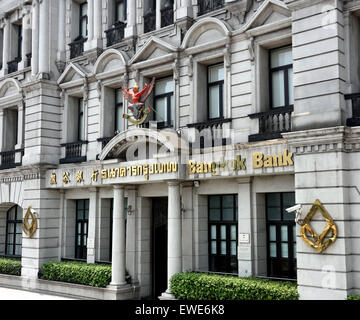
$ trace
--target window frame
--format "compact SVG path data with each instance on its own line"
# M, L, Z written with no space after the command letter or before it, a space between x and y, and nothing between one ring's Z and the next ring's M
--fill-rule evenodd
M174 86L172 92L156 95L156 82L159 81L167 79L171 79L170 81L174 82L173 76L167 76L160 78L156 79L154 87L153 102L154 108L157 113L156 102L156 100L159 99L166 98L167 108L167 117L166 121L158 122L157 123L157 129L173 128L175 119L175 107L175 102L173 99L173 106L172 106L171 103L171 99L174 98ZM154 113L154 118L156 118L156 116ZM174 109L172 110L171 106Z
M120 107L122 110L123 115L124 113L124 98L122 92L122 88L115 88L115 115L114 132L118 131L119 132L125 131L124 130L124 123L122 119L120 120L122 123L122 130L120 131L118 130L119 122L118 124L119 118L119 114L118 113ZM118 94L119 90L121 92L122 100L122 102L117 102L118 100Z
M85 15L82 15L82 9L85 4L88 6L88 2L86 1L80 4L79 5L79 37L86 39L88 35L88 7ZM86 22L86 34L84 35L82 35L82 22L85 18Z
M85 136L85 126L84 107L85 109L84 99L82 98L78 98L77 101L78 108L77 113L78 111L77 126L77 141L80 142L85 140L80 138L82 134L84 138ZM81 100L83 106L81 111L81 109ZM84 132L81 133L81 128ZM82 121L82 125L81 127L81 123Z
M20 60L21 60L22 54L22 49L23 33L23 29L21 24L18 25L17 36L17 59Z
M114 1L115 9L115 18L114 16L115 22L113 23L123 22L127 21L127 0L116 0ZM119 20L118 13L118 7L122 2L124 5L123 13L124 19L125 20Z
M89 199L77 199L76 202L75 223L75 259L82 260L87 260L87 241L86 239L86 244L84 246L84 236L88 237L89 217ZM83 203L83 212L84 218L79 220L78 216L79 210L79 204L81 200ZM88 204L87 215L87 219L85 219L86 205L86 201ZM81 225L81 231L79 235L78 231L78 223L82 224ZM80 234L80 245L78 245L77 239ZM86 223L86 231L84 231L84 223ZM80 253L78 256L78 251L80 251Z
M237 274L238 272L238 203L238 194L220 194L218 195L209 195L208 198L208 261L209 271L214 272ZM233 196L233 203L234 215L233 220L223 220L223 198L226 196ZM210 198L216 196L220 197L220 219L216 221L210 219ZM225 260L226 265L225 270L212 270L212 259L215 257L220 257ZM221 231L220 227L223 225L226 225L226 255L221 254L221 241L223 241L221 238ZM212 224L216 226L216 239L214 240L211 237L211 228ZM231 240L231 226L235 226L236 230L236 240ZM231 242L236 241L236 255L231 255ZM216 254L211 253L211 242L216 240ZM236 263L236 270L231 272L231 260L234 259Z
M224 70L224 79L225 77L225 71L224 62L215 64L207 65L207 75L206 80L207 78L207 85L206 83L207 89L207 120L209 121L211 120L224 119L224 81L225 79L213 82L209 82L209 70L211 67L218 66L222 66ZM211 118L210 117L210 88L213 87L217 87L215 86L219 86L219 117Z
M281 66L272 68L271 63L271 55L273 51L286 48L290 48L292 52L292 46L293 45L290 44L270 49L269 52L268 56L269 62L268 60L269 66L269 100L270 108L271 110L275 110L279 108L283 108L292 107L293 105L294 104L290 104L289 97L290 97L289 92L289 70L294 68L293 67L293 63L291 64ZM278 71L283 71L284 75L284 91L285 95L284 97L285 105L283 106L274 107L273 102L273 93L272 91L273 87L272 74Z
M16 233L16 226L19 224L21 227L21 252L22 250L22 213L21 216L21 220L17 220L18 214L20 209L20 214L22 209L22 208L17 205L13 205L7 212L6 221L6 227L5 248L5 256L16 258L20 258L22 254L19 255L15 254L16 250L16 246L18 245L16 241L16 235L20 233ZM14 224L14 228L13 241L12 245L13 247L12 253L8 253L8 247L9 243L8 242L9 224ZM10 211L15 208L15 220L10 220L9 217Z

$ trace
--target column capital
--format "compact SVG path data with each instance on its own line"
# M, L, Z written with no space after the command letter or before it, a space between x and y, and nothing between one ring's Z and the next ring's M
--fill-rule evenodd
M168 181L168 185L169 187L174 186L180 186L180 181L172 180L173 181Z
M92 187L88 189L90 191L88 192L95 193L96 193L100 190L96 187Z
M115 185L114 184L113 189L120 190L124 190L125 188L125 186L123 185L117 185L119 184Z

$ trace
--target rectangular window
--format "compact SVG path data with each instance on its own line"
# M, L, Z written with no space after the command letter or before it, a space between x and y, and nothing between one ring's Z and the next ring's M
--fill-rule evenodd
M125 0L115 0L115 22L125 22L126 20L126 13L127 7L126 9L127 1Z
M293 105L294 101L293 92L293 72L292 47L285 47L276 49L270 51L270 88L271 104L272 108L284 107L288 107Z
M224 68L223 64L216 64L218 65L208 66L208 83L207 87L208 105L208 120L214 119L221 118L223 117L223 98L224 76Z
M237 199L238 199L237 195L215 195L208 197L208 202L209 232L208 236L209 242L209 270L215 272L234 273L238 273L237 250L237 222L238 216Z
M122 132L124 129L123 123L123 119L122 117L124 112L123 105L123 93L121 88L115 90L115 131Z
M268 277L289 278L296 278L296 236L295 213L287 213L285 209L294 205L295 203L295 193L291 192L287 193L272 193L266 194L266 206L267 228L268 267Z
M89 207L89 199L83 200L76 200L76 210L75 243L75 259L87 259L87 241L88 229Z
M173 127L174 105L174 100L173 93L174 89L173 84L173 78L171 77L161 79L157 80L156 79L155 88L154 104L155 108L155 119L158 125L158 128L162 128Z
M81 37L86 38L88 34L88 15L87 17L88 6L87 2L83 2L85 3L80 4L80 8L79 27L79 32Z
M84 101L81 97L79 100L78 98L78 141L84 141L85 133L84 134L85 129L84 120Z
M22 55L22 42L23 36L22 25L19 25L18 27L17 34L18 32L17 43L17 57L20 62Z
M5 251L5 256L21 256L22 250L22 221L23 217L22 210L19 206L14 206L7 212L6 227Z

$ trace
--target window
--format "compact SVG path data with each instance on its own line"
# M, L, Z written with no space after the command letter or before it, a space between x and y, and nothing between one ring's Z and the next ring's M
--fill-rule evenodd
M161 10L161 27L165 27L170 25L174 23L174 1L172 0L166 0Z
M173 89L173 79L174 78L170 77L162 79L156 80L155 87L154 104L155 108L155 112L154 116L159 128L173 127L173 112L174 108Z
M144 33L146 33L152 31L156 29L156 0L151 0L149 1L145 1L144 4Z
M84 101L81 97L79 100L78 98L78 141L84 141Z
M23 215L21 207L15 205L7 212L6 229L6 238L5 255L10 256L21 256L22 246L22 221Z
M214 119L221 118L223 117L223 103L224 97L223 99L224 76L224 68L223 64L216 64L218 65L208 66L208 83L207 87L208 105L208 120Z
M120 88L115 90L115 131L121 132L124 130L123 119L122 117L124 112L123 105L123 96L122 89Z
M79 34L81 37L86 38L88 33L88 29L87 28L88 24L88 20L87 11L88 6L87 2L83 2L85 3L80 4L80 8L79 27Z
M126 0L115 0L115 23L118 22L125 22L126 18Z
M89 200L87 199L85 200L76 200L76 227L75 242L75 259L87 259L87 242L88 226L89 204Z
M17 57L20 62L22 55L22 41L23 37L22 32L22 25L20 25L18 26L17 35Z
M224 6L224 0L198 0L198 14L199 16L210 12L221 8Z
M293 95L293 82L292 47L284 47L276 49L270 51L270 93L271 107L274 108L283 107L287 107L293 105L294 98Z
M295 203L295 193L272 193L266 194L266 205L267 227L267 240L268 262L268 277L291 278L296 278L296 230L294 213L287 213L285 209L294 205Z
M237 195L217 195L208 197L209 223L209 271L229 273L238 273L237 250L237 221L238 217L237 208Z

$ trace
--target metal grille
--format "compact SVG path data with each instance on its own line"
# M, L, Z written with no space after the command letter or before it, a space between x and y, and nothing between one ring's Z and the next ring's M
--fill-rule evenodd
M198 15L202 15L221 8L224 6L224 0L198 0L198 4L199 8Z
M118 43L122 41L124 37L124 31L126 24L120 21L114 24L112 28L105 31L107 40L107 45L108 47Z
M87 39L88 38L78 37L75 41L69 44L70 48L70 58L72 59L81 55L84 51L84 43Z

